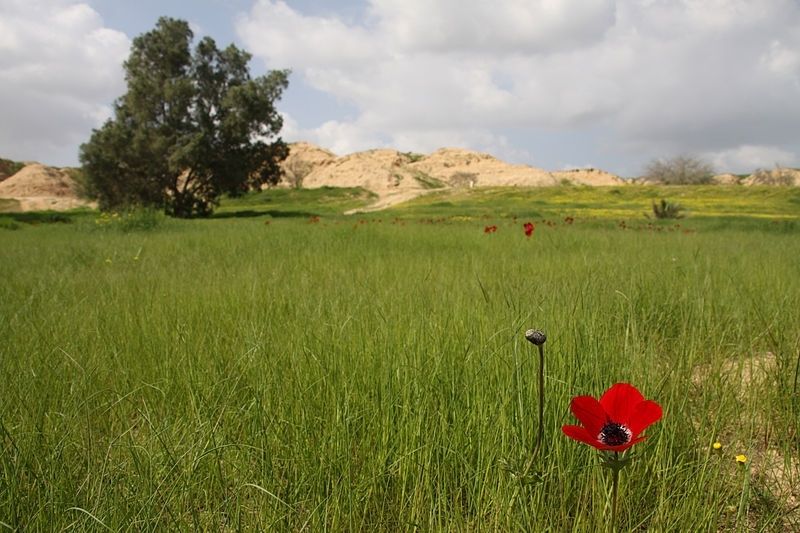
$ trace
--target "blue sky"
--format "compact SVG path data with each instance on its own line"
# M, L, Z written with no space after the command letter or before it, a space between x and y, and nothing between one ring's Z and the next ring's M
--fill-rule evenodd
M133 37L152 28L160 15L188 19L198 35L211 35L221 46L233 42L253 53L252 72L257 75L271 68L292 68L290 86L278 106L285 117L284 139L310 141L342 154L379 146L425 153L447 145L484 151L508 161L552 169L591 166L634 177L654 158L690 153L705 158L720 171L746 172L775 165L800 166L800 27L800 3L793 0L508 0L498 4L472 0L374 0L335 2L315 0L161 0L0 0L0 156L60 165L76 165L78 147L110 113L110 103L125 90L121 67Z

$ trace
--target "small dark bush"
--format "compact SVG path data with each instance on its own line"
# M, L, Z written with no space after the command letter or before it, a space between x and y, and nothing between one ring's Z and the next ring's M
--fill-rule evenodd
M680 213L685 209L681 205L673 202L670 202L665 199L661 199L659 203L653 202L652 207L654 216L658 219L675 219L682 218L684 214Z

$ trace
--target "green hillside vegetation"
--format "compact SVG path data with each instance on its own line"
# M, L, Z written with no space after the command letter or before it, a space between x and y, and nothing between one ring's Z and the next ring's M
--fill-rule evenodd
M5 177L9 177L17 172L22 169L25 165L24 163L11 160L7 159L0 158L0 180L4 179Z
M659 222L652 218L652 204L663 199L683 205L681 224L688 227L748 227L761 228L773 223L785 229L800 221L800 189L788 187L752 186L636 186L613 187L564 186L527 188L511 188L507 187L437 190L387 210L358 215L354 218L414 219L419 218L445 218L479 223L488 219L530 218L536 220L560 221L567 216L584 223L608 225L620 222ZM340 188L324 187L316 189L291 189L273 188L235 198L224 197L215 214L215 218L246 217L341 217L350 210L366 208L378 198L372 193L359 188ZM8 213L17 203L12 200L0 200L0 218L20 218L19 214ZM64 215L75 220L93 219L96 215L86 208ZM72 175L80 180L79 172Z
M341 215L348 210L365 207L376 199L375 194L360 188L343 188L324 187L315 189L288 189L278 188L268 189L236 198L224 198L215 213L216 217L227 217L240 215L284 217L299 216L322 216Z
M428 194L396 207L390 212L399 214L432 216L447 213L464 216L531 217L557 218L567 216L606 219L636 219L652 212L652 202L665 198L685 206L688 217L738 217L792 219L800 218L800 188L787 188L763 186L751 187L711 185L705 186L648 186L636 185L613 187L568 186L532 188L511 188L507 187L462 189L439 191Z

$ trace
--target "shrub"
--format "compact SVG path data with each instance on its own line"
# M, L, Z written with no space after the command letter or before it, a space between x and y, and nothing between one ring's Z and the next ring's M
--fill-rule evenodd
M421 160L426 156L423 154L412 152L404 152L400 154L405 157L408 161L409 163L413 163Z
M304 179L315 169L311 162L303 160L299 158L293 158L288 160L284 166L284 175L286 180L292 188L298 189L302 188Z
M465 172L455 172L449 179L450 185L456 188L472 188L477 184L478 178L477 174L473 173Z
M413 178L425 189L438 189L446 187L440 180L420 171L415 171L413 174Z
M667 159L658 159L651 161L647 166L642 180L649 182L670 185L685 185L708 184L713 182L714 169L712 165L697 157L681 155Z
M682 218L683 216L681 212L685 209L679 203L670 202L665 199L661 199L659 203L653 202L652 207L654 216L658 219L673 219Z

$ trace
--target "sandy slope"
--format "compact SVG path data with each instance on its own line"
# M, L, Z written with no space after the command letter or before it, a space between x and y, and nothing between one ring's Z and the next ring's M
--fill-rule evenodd
M32 163L23 167L20 171L0 182L0 198L10 198L19 201L19 210L23 211L40 210L54 210L59 211L84 206L91 206L96 205L81 198L78 193L78 185L64 170L36 163Z
M356 153L336 158L329 152L308 143L296 143L291 145L287 166L303 166L311 170L303 181L303 187L314 188L326 186L337 187L361 187L378 195L378 200L367 210L377 210L408 200L432 190L454 187L487 187L510 186L529 187L557 185L565 181L577 184L602 186L623 184L621 179L609 173L595 169L581 169L553 172L526 165L509 164L488 154L456 148L442 148L428 155L404 153L391 149L377 149Z
M66 173L59 169L36 163L26 166L12 176L0 183L0 197L38 197L42 196L61 197L77 197L77 183Z

